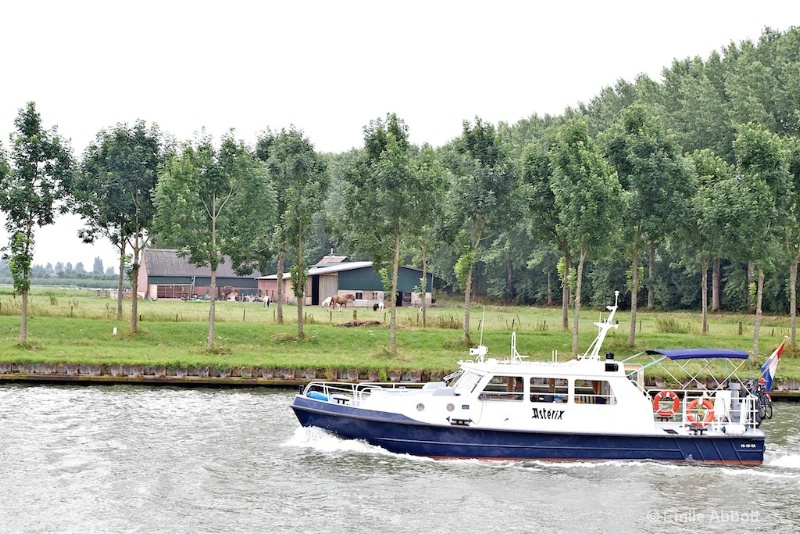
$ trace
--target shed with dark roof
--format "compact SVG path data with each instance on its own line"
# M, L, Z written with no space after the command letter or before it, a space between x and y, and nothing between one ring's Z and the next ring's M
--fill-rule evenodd
M201 297L210 293L211 271L208 267L198 267L190 263L186 257L181 257L177 250L159 249L145 249L140 268L138 281L139 287L145 290L145 296L152 299L161 298L187 299L196 296ZM252 273L246 276L239 276L234 272L230 258L226 256L224 263L218 266L216 273L217 299L225 296L226 288L232 288L238 295L256 295L258 291L257 278L261 273Z

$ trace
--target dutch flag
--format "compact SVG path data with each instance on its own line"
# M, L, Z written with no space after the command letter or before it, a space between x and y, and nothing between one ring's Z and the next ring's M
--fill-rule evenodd
M768 393L771 389L773 380L776 374L777 366L786 341L785 337L783 341L779 346L764 363L761 368L761 376L765 382L765 389Z

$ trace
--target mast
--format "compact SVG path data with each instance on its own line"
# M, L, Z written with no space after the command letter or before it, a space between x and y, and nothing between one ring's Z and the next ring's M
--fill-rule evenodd
M618 300L619 292L618 289L615 293L615 301L613 306L606 306L606 309L611 312L605 321L601 320L594 323L599 329L598 335L583 355L578 358L580 359L599 360L600 358L599 353L607 333L612 328L617 329L619 324L612 324L613 317L618 308Z

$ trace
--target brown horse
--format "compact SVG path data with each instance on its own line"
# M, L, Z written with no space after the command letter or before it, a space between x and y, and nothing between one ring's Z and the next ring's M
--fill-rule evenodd
M355 296L349 293L342 295L333 295L331 298L331 306L337 306L338 309L346 308L347 304L349 300L355 301Z

